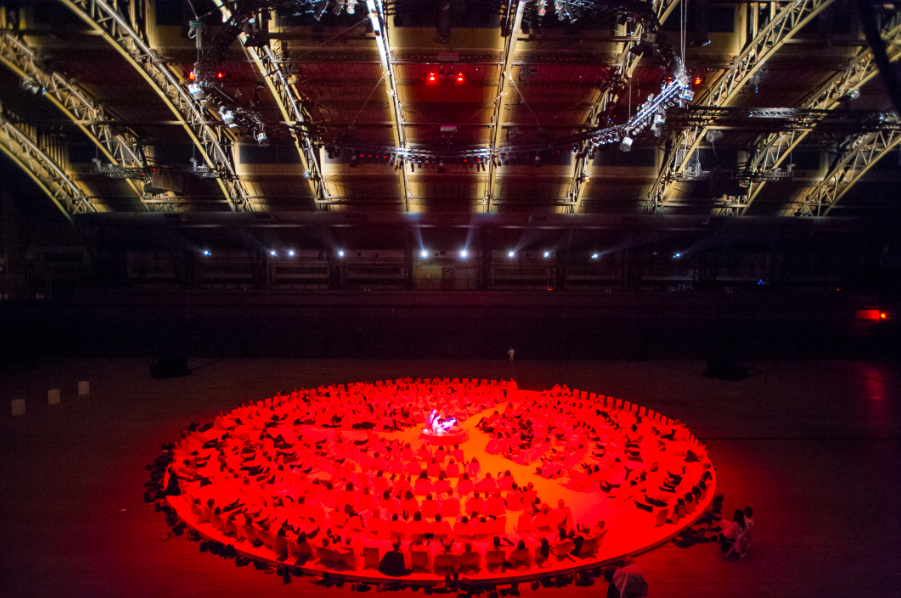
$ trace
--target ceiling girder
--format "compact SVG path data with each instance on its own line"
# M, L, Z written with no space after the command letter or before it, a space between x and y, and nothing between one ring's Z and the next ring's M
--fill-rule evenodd
M223 145L226 141L220 127L211 127L202 105L193 99L180 82L138 31L117 9L109 0L59 0L102 36L142 77L172 112L184 122L184 128L199 151L208 167L223 174L216 180L233 211L248 211L252 209L246 198L249 194L235 172L231 155Z
M387 92L391 99L395 141L396 147L406 148L406 137L402 107L398 93L398 82L393 63L393 52L388 31L388 24L385 14L384 4L382 0L367 0L367 6L379 50L381 64L384 70L383 77L386 81ZM412 193L408 178L408 164L404 161L400 161L398 171L402 185L404 210L409 212Z
M4 32L0 38L0 62L20 77L34 82L42 87L42 95L49 100L90 139L109 161L125 168L140 166L140 160L134 151L136 136L103 106L77 85L57 71L47 72L42 67L40 56L25 43L10 32ZM132 180L125 181L140 201L144 202L144 194ZM151 208L145 203L145 209Z
M873 165L897 147L901 141L901 131L879 131L873 133L863 134L852 137L823 179L801 202L786 206L787 215L814 216L827 216L836 205Z
M518 0L505 44L502 69L499 75L497 83L497 91L492 122L490 148L492 155L500 143L502 124L506 118L506 104L504 100L508 93L507 79L512 83L513 57L514 57L517 40L521 32L521 24L527 0ZM488 159L488 185L486 190L485 205L484 209L485 213L490 213L497 176L497 165L495 159Z
M0 149L18 165L46 193L68 220L72 221L72 215L77 213L96 212L96 208L88 198L88 194L76 181L69 177L62 166L40 147L39 142L23 127L14 123L0 114Z
M771 2L770 7L775 13L769 23L763 28L756 35L734 59L732 67L721 76L704 95L695 99L694 104L714 107L727 106L734 101L743 87L784 44L835 0L792 0L785 2ZM650 208L655 212L662 208L674 179L673 174L681 172L685 169L702 140L707 136L707 127L697 127L671 135L668 141L671 150L665 159L650 195Z
M859 53L844 71L837 73L803 102L801 107L805 109L833 110L843 105L843 100L853 90L857 90L872 79L878 74L878 68L874 60L872 51L868 48ZM779 167L807 136L811 131L787 131L769 134L763 137L755 146L753 155L749 157L749 165L752 170L772 171ZM901 41L901 24L897 24L897 17L884 25L883 38L889 46L887 50L889 60L894 62L901 58L901 46L896 44ZM762 181L751 185L746 202L741 212L744 216L767 182Z

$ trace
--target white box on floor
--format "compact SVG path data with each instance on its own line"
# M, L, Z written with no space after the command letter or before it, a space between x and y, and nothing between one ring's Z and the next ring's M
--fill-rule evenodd
M48 404L53 405L60 404L60 389L49 389L48 392Z
M11 409L13 417L20 416L25 416L26 404L24 399L17 399L11 401Z
M80 381L78 384L78 393L81 397L81 395L87 395L90 393L89 386L89 381Z

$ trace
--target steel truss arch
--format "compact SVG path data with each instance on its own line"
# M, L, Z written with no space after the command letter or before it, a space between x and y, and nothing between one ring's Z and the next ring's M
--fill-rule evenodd
M153 50L117 9L115 0L59 0L64 4L112 45L127 62L139 73L177 117L202 156L207 166L221 174L216 180L233 211L252 211L249 194L235 172L231 156L222 144L226 141L218 127L210 127L201 106L189 94L175 76L160 59L159 55Z
M135 136L122 125L116 126L116 119L109 111L86 92L57 71L47 73L42 67L39 55L29 46L10 32L4 32L0 38L0 62L24 80L31 80L41 87L43 95L49 100L87 136L109 161L125 168L140 166L140 160L134 151ZM137 198L143 201L144 194L131 180L125 180ZM118 133L112 130L118 128ZM151 209L145 204L145 209Z
M852 93L877 76L878 70L872 51L868 48L859 53L851 62L845 70L833 76L806 100L801 105L802 109L834 110L842 105L844 100ZM780 166L812 131L785 131L766 135L755 145L754 154L749 160L749 168L754 171L772 172ZM883 39L887 42L889 61L894 62L901 58L901 25L895 18L890 26L884 27ZM747 215L748 209L767 182L762 181L758 183L752 183L741 213Z
M247 34L241 33L238 38L244 50L256 66L278 107L284 121L290 125L291 135L297 149L303 169L311 175L308 179L313 196L317 202L326 201L328 194L324 184L317 151L305 126L310 120L269 42L261 46L259 51L254 47L246 46ZM226 21L232 17L231 11L223 0L213 0Z
M695 105L715 107L727 106L733 101L744 86L783 45L835 0L792 0L775 2L779 10L772 19L735 58L732 66L712 87L706 94L696 99ZM651 192L649 205L654 212L661 208L674 181L673 174L682 172L688 165L693 155L708 132L705 126L676 133L668 139L672 149L665 159Z
M630 80L642 56L632 50L641 43L641 37L644 30L643 24L639 22L636 27L632 40L624 43L615 68L615 78L619 80ZM570 209L571 213L577 212L584 186L584 178L586 165L588 158L588 144L582 143L581 151L575 163L571 185L570 198L572 202ZM602 91L597 101L591 109L586 122L597 124L597 119L607 110L608 106L619 101L619 94L616 88L609 86ZM667 20L681 0L650 0L653 12L661 25Z
M97 211L96 207L89 201L88 196L78 183L68 176L62 166L43 150L38 143L27 131L0 114L0 149L22 169L45 192L71 223L73 214Z
M506 84L508 78L512 83L512 76L513 60L517 39L521 31L521 24L527 0L518 0L513 19L504 50L503 62L498 79L496 103L494 110L490 146L490 157L488 161L488 185L485 200L485 213L489 213L494 196L494 190L497 180L497 173L498 163L495 155L500 142L502 123L505 119L506 109L506 104L504 100L510 87Z
M850 139L843 154L838 157L821 182L800 202L787 206L786 215L807 216L827 216L834 207L873 165L901 144L901 131L878 131L871 133L858 135Z

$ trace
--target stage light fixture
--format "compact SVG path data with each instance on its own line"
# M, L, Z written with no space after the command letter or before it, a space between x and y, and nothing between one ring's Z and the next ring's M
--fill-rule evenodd
M511 258L515 257L515 252L513 251L509 251L508 253L508 257Z
M629 136L625 136L622 140L620 144L620 150L624 152L629 152L631 149L633 143L633 139Z
M437 74L433 71L428 72L427 83L430 84L435 84L438 82L438 78Z
M211 254L212 253L208 250L203 250L203 255L206 256L210 256Z
M545 258L549 258L550 257L550 253L549 251L545 251L543 254L544 259Z
M464 259L468 257L468 251L465 249L464 249L460 251L460 257Z
M188 85L188 90L193 99L197 101L200 101L206 98L206 94L198 83L192 83Z
M465 78L464 73L460 72L456 74L456 79L455 79L457 84L461 84L465 83Z
M681 253L675 253L673 257L675 259L679 258L681 255Z
M259 146L268 146L268 138L264 130L261 129L256 133L255 138Z
M275 250L270 250L270 255L273 257L277 257L277 251Z
M886 320L887 318L887 313L885 312L881 312L879 315L881 320Z
M337 254L339 258L343 258L345 254L343 250L338 250Z
M295 251L293 250L289 250L288 252L288 256L291 257L295 257Z
M236 128L237 124L235 121L234 112L228 109L224 106L222 106L219 111L221 117L224 124L225 124L230 128Z
M692 81L693 85L697 86L702 84L703 83L703 79L700 75L696 75Z
M345 4L345 9L347 13L347 14L351 15L355 14L355 8L356 0L347 0Z
M599 254L597 253L595 253L591 255L592 260L593 259L597 259L599 258Z

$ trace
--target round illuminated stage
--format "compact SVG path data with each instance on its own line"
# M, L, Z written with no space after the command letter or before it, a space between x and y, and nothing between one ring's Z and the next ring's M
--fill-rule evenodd
M160 484L172 509L197 539L228 548L227 554L278 567L284 573L323 575L368 583L435 584L456 573L470 583L504 584L587 570L648 550L676 536L706 510L714 495L715 473L703 444L681 423L629 402L559 386L543 391L519 391L514 381L404 379L299 390L220 413L214 422L192 428L170 452L170 465Z

